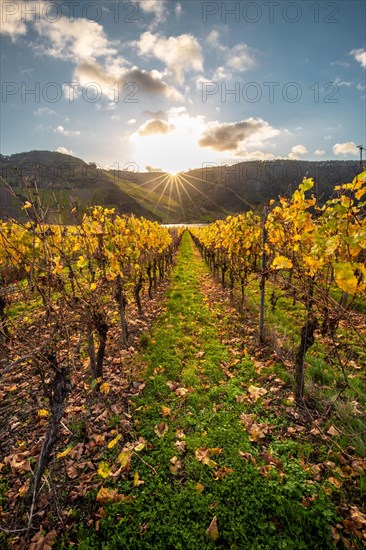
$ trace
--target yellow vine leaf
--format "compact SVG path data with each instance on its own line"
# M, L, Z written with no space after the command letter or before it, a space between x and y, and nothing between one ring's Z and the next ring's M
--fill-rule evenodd
M106 462L101 462L98 469L98 474L105 479L110 476L111 472L111 470L109 466Z
M70 453L73 448L73 446L70 446L65 449L65 450L61 452L56 455L56 458L62 458L66 457Z
M44 418L49 416L50 414L50 412L45 409L39 409L37 413L39 417Z
M100 387L100 392L104 394L104 395L108 395L110 391L110 387L108 383L106 382L104 382Z
M293 265L292 261L284 256L279 256L275 258L272 264L272 267L276 269L290 269L294 266Z
M112 449L118 442L121 438L122 437L121 434L117 435L113 440L109 442L107 446L109 448L107 449Z
M361 289L358 283L358 280L354 273L354 269L351 263L347 262L336 264L334 269L335 273L335 279L337 284L342 291L352 294L356 294Z
M144 481L142 480L140 480L139 473L135 471L133 485L134 487L138 487L139 485L144 484Z
M132 453L132 451L128 451L124 450L119 455L117 459L117 461L121 464L122 468L127 468L130 464Z

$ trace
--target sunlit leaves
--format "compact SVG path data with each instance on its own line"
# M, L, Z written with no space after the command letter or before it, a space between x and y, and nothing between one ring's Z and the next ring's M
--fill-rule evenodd
M366 289L366 281L361 270L359 269L358 277L356 274L357 269L349 262L343 262L335 265L334 269L335 271L335 279L339 287L342 290L351 294L355 294L359 291Z
M294 266L293 265L292 261L284 256L277 256L272 263L272 267L276 269L290 269Z

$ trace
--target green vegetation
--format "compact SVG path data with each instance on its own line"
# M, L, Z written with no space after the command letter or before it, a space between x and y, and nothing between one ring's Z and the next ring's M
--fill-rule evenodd
M144 450L132 456L131 471L116 483L106 479L103 487L116 489L125 496L119 503L106 506L99 532L84 527L77 529L72 537L78 548L213 548L217 546L225 548L333 548L330 525L338 520L334 508L321 483L311 480L311 474L304 466L303 458L315 453L311 445L283 437L282 431L286 423L263 398L249 399L248 387L260 387L255 365L246 353L230 369L230 377L223 366L230 364L230 348L222 342L222 336L230 330L231 319L219 304L210 310L200 290L202 278L208 274L202 260L194 256L189 236L185 234L181 251L173 275L165 313L156 325L143 357L148 366L145 379L147 386L134 404L135 430L134 439L142 438L146 443ZM260 434L247 429L240 420L241 415L254 415ZM207 530L213 520L217 522L218 532ZM111 463L116 456L113 448L106 460ZM219 337L217 326L218 317L221 321ZM324 449L317 451L326 454Z

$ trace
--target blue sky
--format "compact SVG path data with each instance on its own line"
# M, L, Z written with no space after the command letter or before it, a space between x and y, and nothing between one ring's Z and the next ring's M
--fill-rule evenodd
M2 116L1 153L8 154L35 149L67 152L103 167L124 168L137 165L139 170L163 169L172 173L208 163L233 163L245 160L282 158L314 160L359 158L358 144L365 145L365 100L366 94L365 3L361 1L256 1L143 0L136 2L99 1L59 2L1 0L1 30Z

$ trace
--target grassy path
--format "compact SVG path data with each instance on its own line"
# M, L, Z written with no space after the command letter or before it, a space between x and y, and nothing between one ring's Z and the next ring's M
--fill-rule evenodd
M107 477L103 487L116 489L125 496L118 503L105 505L101 518L99 532L85 528L78 532L79 548L170 549L242 548L247 549L300 549L333 548L330 526L335 520L335 513L326 492L306 463L313 450L310 446L287 434L288 423L282 412L292 405L283 394L283 382L274 375L270 376L267 389L263 388L263 371L234 343L228 344L224 334L230 335L231 315L219 304L208 308L207 284L208 272L203 262L193 251L189 235L185 234L173 273L165 311L156 324L142 359L148 366L145 376L146 387L131 404L131 414L135 422L132 436L136 450L131 454L127 449L121 459L123 470L116 482ZM121 448L117 445L107 457L109 463L117 462Z

